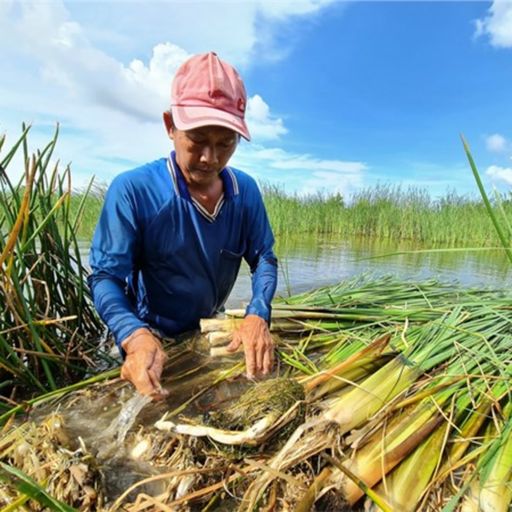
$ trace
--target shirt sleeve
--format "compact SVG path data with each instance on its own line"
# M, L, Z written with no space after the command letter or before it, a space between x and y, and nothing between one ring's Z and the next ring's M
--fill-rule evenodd
M273 251L274 239L261 194L254 181L251 188L251 198L247 201L248 207L246 217L248 221L247 228L249 233L248 242L245 258L250 267L252 278L252 298L246 309L246 314L256 314L270 323L271 315L271 302L274 296L277 284L277 259Z
M106 195L104 205L93 238L90 254L90 263L92 271L88 279L95 306L100 316L113 333L116 343L120 348L120 343L135 330L149 325L137 318L134 304L130 300L125 292L128 278L135 269L135 262L137 258L137 249L140 245L140 223L137 218L135 201L129 185L124 176L119 176L112 183Z

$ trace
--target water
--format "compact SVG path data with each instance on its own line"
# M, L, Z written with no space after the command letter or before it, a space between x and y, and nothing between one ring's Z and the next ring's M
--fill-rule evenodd
M370 273L376 276L390 274L409 281L417 281L433 277L443 281L456 281L465 286L476 286L505 288L512 284L512 266L503 251L449 252L403 254L391 256L390 254L402 251L415 251L429 248L407 243L380 242L356 239L344 240L327 236L314 235L279 240L275 250L279 260L279 272L277 296L286 296L321 286L333 284L364 273ZM250 300L251 294L250 271L244 262L237 281L226 305L230 308L236 308Z
M253 384L236 372L228 381L213 384L220 371L234 366L244 355L238 354L225 358L209 358L209 346L205 338L197 334L180 345L171 346L168 359L160 384L170 393L165 400L154 402L136 392L130 384L121 381L95 386L67 396L60 401L58 409L62 416L66 437L72 441L72 449L80 448L92 454L103 476L102 487L108 501L116 500L127 489L144 478L152 477L169 470L163 467L155 467L144 456L144 447L138 456L135 449L149 443L148 429L167 412L180 408L180 413L188 417L196 417L215 407L235 399ZM167 480L155 480L140 486L128 498L134 500L138 491L155 496L165 492ZM37 417L42 418L56 409L56 404L52 404L47 408L43 407L37 411ZM138 436L142 426L147 428Z
M117 415L106 430L101 434L100 438L103 448L98 453L98 458L105 459L110 455L116 453L123 444L129 430L133 425L138 415L142 409L153 400L149 397L136 393L123 404L118 416Z

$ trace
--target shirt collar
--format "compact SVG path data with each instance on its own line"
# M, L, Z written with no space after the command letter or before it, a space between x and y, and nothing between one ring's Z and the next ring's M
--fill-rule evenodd
M184 176L176 160L176 155L175 151L172 151L167 160L167 166L177 195L191 201L191 197ZM230 199L239 194L239 188L237 179L235 174L230 167L225 167L219 175L223 181L224 199Z

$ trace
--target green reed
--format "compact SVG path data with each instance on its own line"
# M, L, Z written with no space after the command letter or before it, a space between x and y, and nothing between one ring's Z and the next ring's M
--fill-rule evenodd
M470 244L482 246L497 246L499 241L484 202L478 198L465 196L450 192L437 199L432 198L426 190L412 187L407 189L390 185L379 185L359 190L348 201L339 194L330 195L323 193L306 195L288 194L280 187L266 183L261 186L264 200L272 227L277 236L286 236L296 234L329 234L345 237L361 237L378 240L411 241L421 244L439 244L451 246L466 246ZM80 240L90 241L101 210L106 185L95 185L86 198L87 203L77 235ZM512 195L493 202L502 209L505 215L512 216ZM74 191L71 195L71 211L84 199L84 191Z
M346 237L364 237L376 239L409 240L420 243L457 245L476 244L488 246L496 245L498 240L484 203L480 199L459 195L454 192L450 192L437 199L432 198L426 190L417 188L404 189L399 186L379 185L357 191L347 203L340 195L326 195L320 194L305 196L287 194L278 187L263 184L263 193L270 220L276 235L286 235L296 233L330 233ZM512 215L512 197L506 197L501 200L501 207L507 215Z
M102 207L107 186L103 184L98 184L92 181L90 188L72 191L70 197L70 214L73 216L80 215L81 219L76 232L77 239L84 242L89 242L92 238ZM80 209L83 202L85 202L85 208Z
M99 336L102 329L101 322L95 312L85 281L86 273L79 249L77 234L88 201L86 189L80 202L71 207L71 171L68 165L61 173L57 164L51 164L59 130L45 148L30 155L28 149L29 128L24 127L22 135L10 149L3 153L6 137L0 137L0 304L2 314L0 318L0 403L12 403L19 394L25 396L33 391L49 391L65 383L81 379L97 357L98 345L91 341ZM21 180L11 179L19 169L12 169L20 160L24 166Z
M470 150L469 146L463 137L461 136L464 149L474 177L485 207L487 213L496 234L507 255L508 258L512 264L512 250L511 246L512 236L512 217L510 207L510 199L504 198L502 194L495 192L495 207L491 202L486 192L481 179L480 174L477 168Z

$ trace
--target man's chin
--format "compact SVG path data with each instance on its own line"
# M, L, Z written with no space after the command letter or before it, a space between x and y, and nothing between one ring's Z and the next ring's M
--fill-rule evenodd
M199 184L200 183L202 184L214 182L218 176L218 173L214 172L212 172L194 171L191 175L193 181Z

